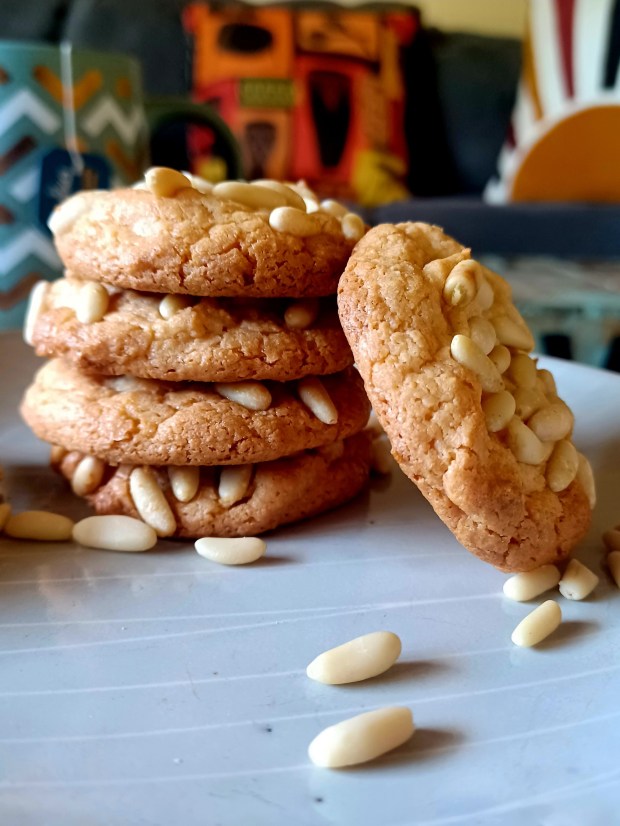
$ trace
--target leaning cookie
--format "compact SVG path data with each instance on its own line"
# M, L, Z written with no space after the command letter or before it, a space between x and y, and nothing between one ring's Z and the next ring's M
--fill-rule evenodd
M470 252L434 226L420 223L376 226L357 246L339 285L339 314L374 409L390 440L395 458L459 540L470 551L504 571L523 571L565 559L589 526L595 491L590 466L572 444L573 415L558 395L550 372L537 369L536 360L528 356L535 342L512 302L509 286L502 279L470 258Z
M101 284L66 278L52 283L44 282L34 292L25 326L39 356L66 358L83 370L106 375L129 375L175 381L232 381L246 379L289 381L308 375L321 375L341 371L353 363L352 353L338 321L335 297L301 300L200 298L105 289Z
M332 294L353 246L366 229L361 218L331 201L326 207L294 187L271 181L249 183L234 181L223 182L213 187L172 170L159 168L147 172L144 188L81 192L74 195L55 209L49 222L59 254L68 271L81 278L102 281L123 288L154 292L188 294L197 296L312 297Z
M54 359L40 369L25 394L21 408L24 419L39 438L66 448L92 454L112 464L187 465L234 464L267 461L306 449L318 447L349 436L363 428L368 417L369 405L361 379L354 368L319 379L311 376L292 383L241 382L220 384L190 383L179 384L129 377L88 376L62 360Z
M76 452L65 453L55 448L52 464L70 481L75 492L85 497L99 514L124 514L141 518L153 527L160 536L196 537L205 536L243 536L259 534L281 525L305 518L335 507L355 496L368 480L370 461L370 438L364 431L342 441L337 441L326 447L299 453L294 456L265 463L223 467L151 467L123 465L111 468L93 457Z

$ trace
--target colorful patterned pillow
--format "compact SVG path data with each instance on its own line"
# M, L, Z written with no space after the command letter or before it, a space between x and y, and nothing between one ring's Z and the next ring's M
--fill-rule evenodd
M404 128L405 89L400 66L400 51L412 42L418 26L418 14L412 10L379 12L341 10L333 6L310 9L195 4L185 10L184 22L194 39L193 89L196 99L213 103L240 141L246 178L304 179L322 195L354 200L366 206L406 198L407 155ZM194 171L212 178L219 174L210 161L208 140L194 129L189 139Z
M522 75L512 120L511 132L498 162L498 178L491 181L485 193L487 200L494 202L519 201L559 201L620 202L620 75L618 71L620 55L620 3L609 0L530 0L528 28L524 44Z

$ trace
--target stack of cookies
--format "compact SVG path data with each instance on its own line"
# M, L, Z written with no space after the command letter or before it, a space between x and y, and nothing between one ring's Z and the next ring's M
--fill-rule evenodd
M224 182L216 185L168 169L156 168L132 189L78 193L58 207L49 221L67 276L51 285L44 281L33 290L24 335L39 355L49 357L26 392L20 411L36 435L52 444L52 463L100 514L119 513L140 517L162 536L235 536L256 534L335 506L355 495L367 481L370 459L368 436L363 430L369 415L369 403L338 320L335 296L339 277L365 228L361 219L334 202L321 202L302 184Z

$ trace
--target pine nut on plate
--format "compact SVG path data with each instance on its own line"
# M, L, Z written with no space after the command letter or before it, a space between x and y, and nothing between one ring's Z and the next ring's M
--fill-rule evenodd
M310 744L308 751L309 757L315 765L326 768L339 768L367 762L401 745L411 738L415 730L412 713L408 707L387 707L364 713L340 722L321 731Z
M523 647L531 647L540 643L556 630L561 623L562 613L559 604L552 600L548 600L535 609L522 620L513 631L511 639L514 644Z
M532 599L548 590L557 586L560 580L560 572L556 566L549 564L530 571L513 575L504 582L503 592L506 597L515 601L527 601Z
M599 581L599 577L591 570L576 559L571 559L559 583L559 589L561 594L566 598L574 600L581 600L586 598L595 588Z
M157 534L153 528L140 520L124 515L96 515L84 519L75 524L72 535L75 542L86 547L100 549L127 552L142 552L150 549L157 543Z
M266 551L266 543L258 537L238 537L234 538L204 537L195 541L194 546L198 554L214 562L225 565L242 565L254 562L263 556Z
M71 538L74 522L67 517L53 512L31 510L20 512L9 517L4 527L4 534L16 539L24 539L40 541L65 541Z
M400 655L402 646L399 638L396 634L386 631L376 631L356 638L324 652L315 658L306 669L307 676L316 681L327 684L334 685L356 682L376 676L388 670L396 661Z

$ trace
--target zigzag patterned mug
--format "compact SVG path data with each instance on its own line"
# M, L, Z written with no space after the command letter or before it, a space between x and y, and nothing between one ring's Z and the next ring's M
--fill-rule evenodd
M51 45L0 40L0 328L18 327L22 322L27 296L32 285L41 278L54 279L62 270L46 224L53 206L76 190L120 186L134 182L148 165L150 137L159 126L171 121L191 120L207 125L214 136L214 153L225 170L224 177L237 177L242 173L237 146L227 126L209 107L179 98L145 102L143 95L139 62L130 56L72 48L71 44Z

